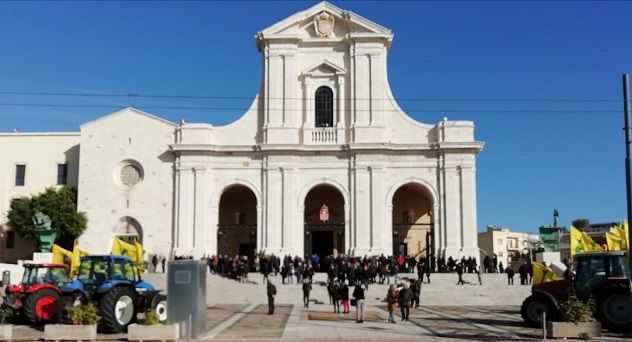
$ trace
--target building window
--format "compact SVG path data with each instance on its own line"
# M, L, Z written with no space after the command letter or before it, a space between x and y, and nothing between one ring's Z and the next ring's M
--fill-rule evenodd
M24 186L25 184L25 177L26 165L20 164L16 165L15 184L15 186Z
M140 168L136 165L132 164L129 164L122 167L121 170L120 179L122 184L128 187L134 186L140 181L142 176L142 172Z
M15 245L15 232L13 231L7 231L6 234L6 248L9 249L13 249Z
M68 169L68 165L66 164L58 164L57 167L57 184L59 185L63 185L67 184Z
M498 257L503 257L503 252L498 252Z
M503 243L503 239L498 239L498 244L502 245Z
M333 93L330 88L325 86L321 86L316 90L315 97L315 123L316 127L333 127Z
M509 238L508 241L509 248L513 249L517 249L518 247L518 240L515 238Z

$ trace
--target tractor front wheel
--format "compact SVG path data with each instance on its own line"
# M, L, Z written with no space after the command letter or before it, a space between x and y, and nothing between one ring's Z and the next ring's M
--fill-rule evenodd
M548 320L553 320L557 316L557 312L553 306L547 298L541 295L531 295L524 301L521 307L521 314L524 320L529 326L536 327L540 327L542 323L542 316L545 312Z
M118 286L113 288L103 295L99 303L99 308L102 315L101 324L102 329L106 332L112 332L117 333L124 332L129 324L133 322L136 318L136 295L130 288Z
M167 318L167 298L166 296L161 294L157 294L153 299L151 304L151 308L155 310L157 314L159 319L162 323L166 322Z
M27 296L23 307L25 315L30 323L35 324L39 324L46 323L57 320L60 311L59 309L60 297L58 293L51 289L42 289Z

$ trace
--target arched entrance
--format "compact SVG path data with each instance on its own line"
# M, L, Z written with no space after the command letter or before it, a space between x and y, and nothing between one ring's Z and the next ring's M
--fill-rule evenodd
M113 230L114 231L114 235L124 241L132 244L137 241L142 244L143 242L143 230L141 225L135 218L128 216L124 216L119 219Z
M339 253L345 253L345 235L344 198L337 188L330 185L323 184L315 187L310 190L305 199L304 208L304 234L305 232L304 247L305 255L309 256L316 254L322 257L333 254L335 249Z
M433 233L434 223L432 215L433 209L433 201L432 196L424 186L416 183L410 183L402 185L398 188L393 197L392 203L393 207L392 213L393 250L394 255L433 257L434 255Z
M227 255L232 258L236 255L247 256L250 264L252 267L256 251L257 233L257 212L256 210L257 202L255 194L248 187L241 185L232 185L225 189L220 198L218 216L218 254Z

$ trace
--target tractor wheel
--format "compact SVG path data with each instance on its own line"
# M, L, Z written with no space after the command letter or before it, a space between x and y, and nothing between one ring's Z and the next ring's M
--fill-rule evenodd
M547 298L541 295L531 295L524 301L521 307L521 314L524 320L529 326L536 327L540 327L542 323L542 314L546 313L547 320L554 320L557 315L557 311L550 302Z
M166 322L167 318L167 298L166 296L161 294L157 294L153 299L151 304L151 308L155 310L159 318L160 322Z
M632 298L629 292L615 291L607 291L608 294L599 301L599 313L600 319L605 328L614 332L629 332L632 327Z
M99 303L99 308L102 316L101 323L101 327L104 332L111 332L118 333L126 331L128 325L136 319L136 296L133 290L126 287L119 286L113 288L103 295Z
M23 308L25 315L29 322L33 324L39 324L46 323L57 320L60 311L59 308L60 297L58 293L51 289L42 289L27 296Z

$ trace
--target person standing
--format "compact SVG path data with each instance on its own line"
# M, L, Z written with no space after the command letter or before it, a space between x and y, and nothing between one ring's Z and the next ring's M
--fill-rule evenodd
M386 298L388 313L389 313L389 317L388 319L390 323L396 323L394 319L394 309L397 302L397 294L396 287L393 283L393 285L390 285L387 294Z
M398 298L398 305L399 303L402 319L402 321L407 321L409 317L409 314L411 303L413 296L410 286L409 282L405 281L403 284L403 288L400 292Z
M302 287L303 295L304 308L309 308L309 301L310 291L312 290L312 286L308 278L304 278Z
M508 285L514 285L513 281L515 272L514 271L510 266L508 266L505 271L507 273L508 281Z
M363 319L364 317L364 304L365 300L364 291L361 285L356 285L353 293L353 297L356 302L356 323L364 323Z
M157 273L157 269L158 259L157 255L153 255L152 260L152 264L154 269L154 273Z
M344 282L340 287L340 297L342 301L343 309L343 313L349 313L350 309L349 302L349 287Z
M162 273L165 273L165 268L166 258L163 257L161 261Z
M274 300L277 293L277 291L275 286L269 279L267 282L267 287L268 307L268 315L270 315L274 314Z
M411 307L413 307L418 308L420 303L420 293L422 285L422 282L418 281L414 281L412 286L413 300Z

